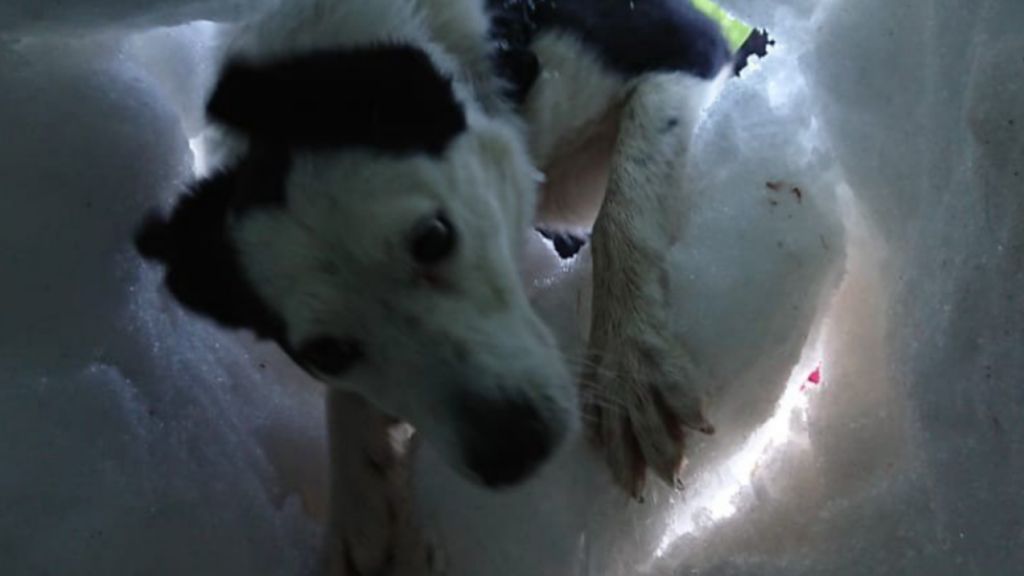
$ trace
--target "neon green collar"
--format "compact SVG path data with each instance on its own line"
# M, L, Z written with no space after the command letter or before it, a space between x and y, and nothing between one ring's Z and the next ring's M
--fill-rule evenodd
M734 52L741 46L751 33L752 29L751 27L733 18L723 9L716 4L711 0L692 0L695 7L719 24L731 50Z

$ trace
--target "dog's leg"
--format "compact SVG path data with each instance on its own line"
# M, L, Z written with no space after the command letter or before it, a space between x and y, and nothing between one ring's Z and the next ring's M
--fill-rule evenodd
M593 303L587 367L584 372L581 395L590 433L605 454L616 480L636 498L640 495L648 466L669 484L677 484L685 442L684 428L714 432L703 413L703 402L696 371L686 351L669 335L669 281L666 258L686 214L680 183L692 134L710 83L683 74L661 73L644 76L627 99L613 156L606 196L593 231Z
M357 395L332 390L328 396L328 410L330 465L330 503L326 547L326 556L329 576L423 576L439 573L437 552L425 542L412 517L407 464L400 439L395 436L395 420L375 409Z

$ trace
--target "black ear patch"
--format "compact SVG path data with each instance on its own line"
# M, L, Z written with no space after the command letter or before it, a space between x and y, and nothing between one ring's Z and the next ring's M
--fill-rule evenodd
M454 96L451 81L442 75L423 51L407 45L388 45L312 52L266 64L253 64L238 60L226 64L207 107L210 117L251 136L300 148L366 147L393 153L425 152L439 155L451 140L467 128L464 111Z
M254 139L249 144L248 150L241 162L231 169L232 179L229 209L233 215L241 214L253 208L283 206L286 201L285 184L291 165L291 152L280 142L268 142Z
M146 258L160 262L166 267L165 284L178 301L187 308L210 318L227 327L251 329L257 336L283 342L284 324L280 317L263 303L246 280L227 228L229 211L234 210L233 201L240 171L236 168L199 182L177 205L169 218L153 214L148 217L138 231L135 238L136 249Z

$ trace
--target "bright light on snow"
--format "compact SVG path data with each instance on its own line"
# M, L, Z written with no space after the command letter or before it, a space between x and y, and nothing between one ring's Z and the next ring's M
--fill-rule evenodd
M189 139L189 147L193 156L193 163L192 170L196 177L203 177L209 174L210 166L206 140L203 133L199 135Z
M701 475L696 485L687 489L688 494L670 515L672 519L668 530L655 552L656 557L662 556L680 536L692 533L707 525L728 518L737 512L734 501L750 483L761 462L785 444L794 442L806 447L807 441L806 433L794 429L795 421L802 422L806 420L808 405L808 394L817 389L822 380L823 366L822 347L820 340L805 350L801 362L794 367L782 396L772 417L752 433L741 449L731 456L721 465Z

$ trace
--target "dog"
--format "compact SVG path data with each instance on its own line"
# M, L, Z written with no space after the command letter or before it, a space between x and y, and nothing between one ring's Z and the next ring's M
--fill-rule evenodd
M533 475L582 421L621 487L638 497L649 470L670 484L676 481L688 429L709 433L696 366L668 335L666 255L685 216L685 194L678 184L699 112L730 70L733 60L717 27L684 0L294 0L280 3L236 30L206 108L210 121L224 133L224 167L192 185L168 216L149 215L135 241L140 253L165 267L165 286L183 306L214 321L274 341L300 366L328 386L332 487L328 553L336 575L435 572L435 554L417 538L402 505L403 469L387 433L397 421L408 421L457 471L490 488L511 486ZM517 268L520 248L537 225L562 230L590 229L594 267L592 318L586 358L566 359L544 321L531 308Z

